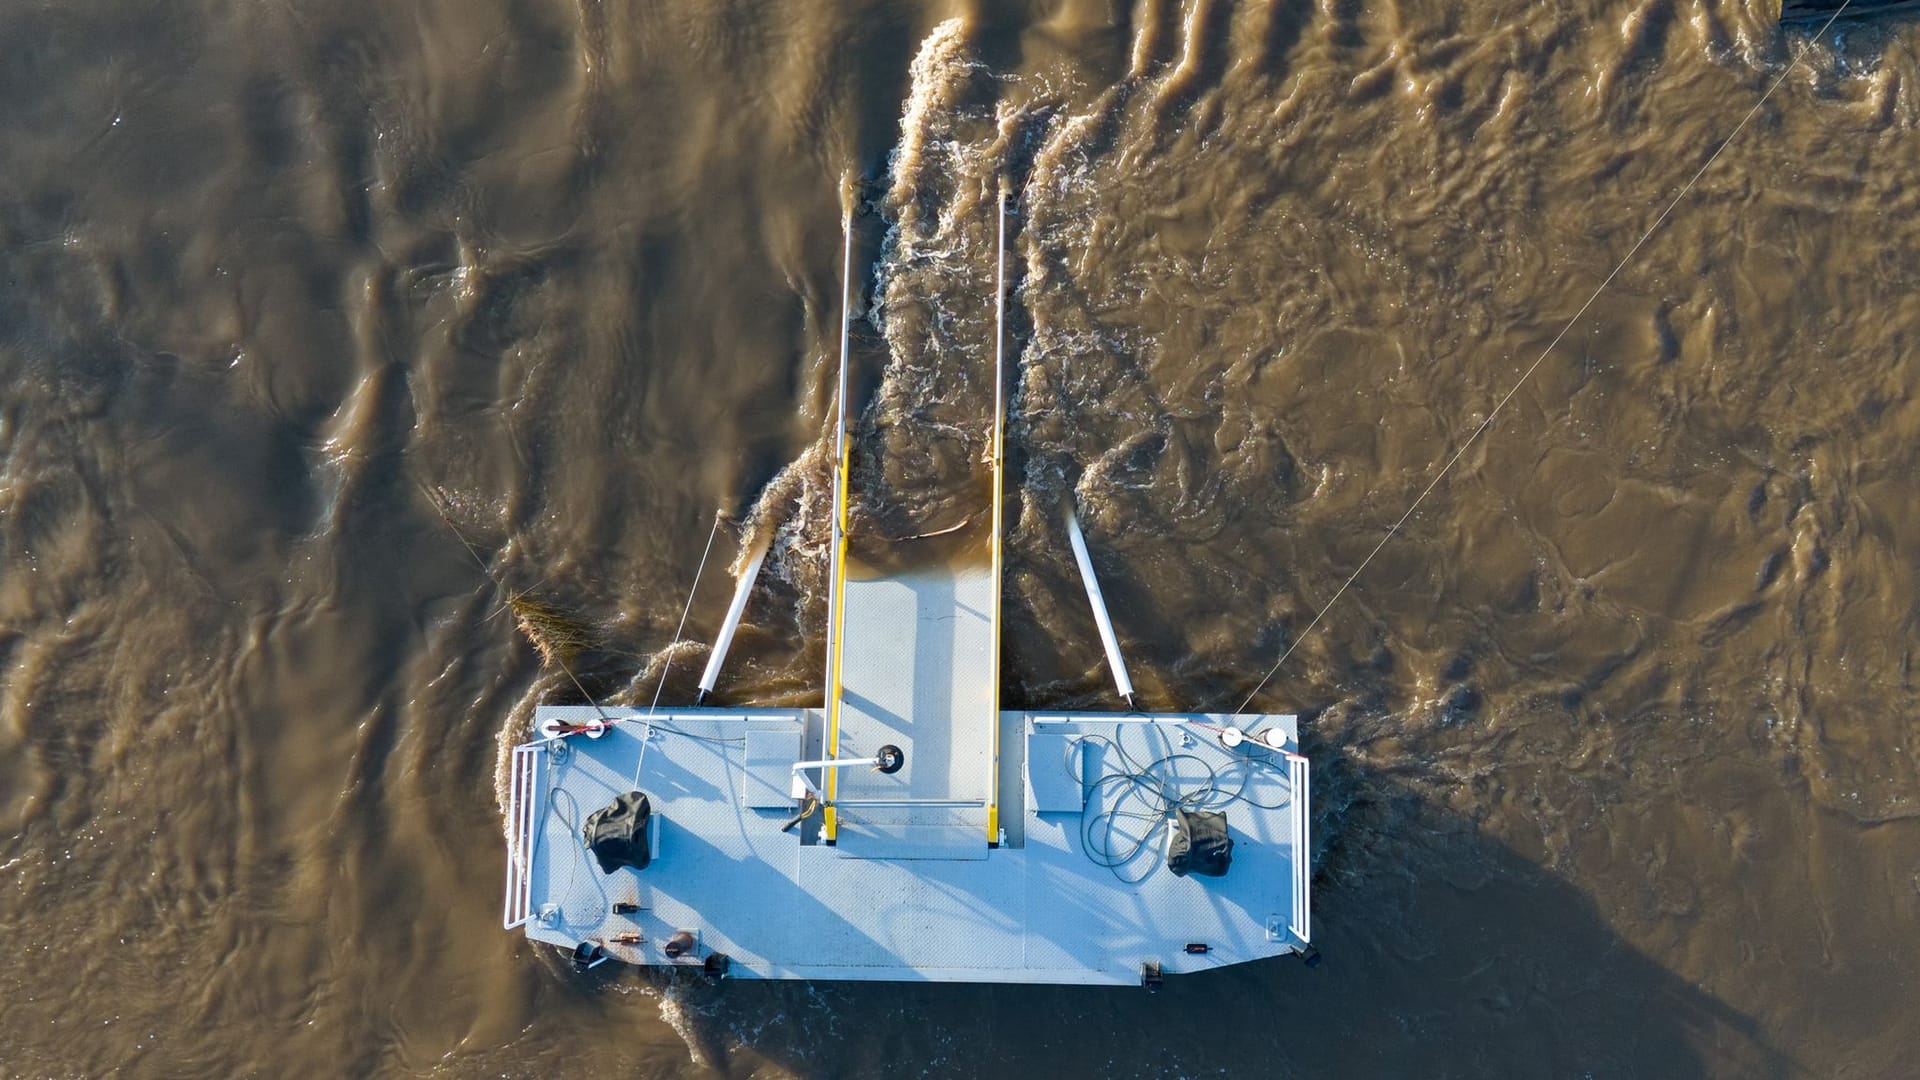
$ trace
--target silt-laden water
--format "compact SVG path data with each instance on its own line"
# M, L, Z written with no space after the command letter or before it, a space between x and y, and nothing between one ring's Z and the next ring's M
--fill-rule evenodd
M12 0L0 9L0 966L0 1074L11 1076L1898 1076L1920 1051L1920 695L1913 675L1920 552L1920 25L1888 20L1782 33L1756 0L1524 3L739 3ZM775 552L719 692L726 702L816 702L842 203L857 202L855 543L879 560L982 535L990 406L994 200L1003 177L1014 189L1006 694L1012 707L1107 706L1111 691L1062 528L1070 499L1085 522L1138 686L1152 708L1234 709L1794 58L1785 82L1255 700L1302 713L1316 778L1318 969L1284 961L1169 982L1160 994L1054 988L674 983L628 970L585 980L497 924L504 857L494 779L501 732L573 689L517 636L505 595L531 594L591 630L581 680L617 701L689 700L702 648L668 648L716 511L729 515L687 621L698 642L718 627L743 531L775 530Z

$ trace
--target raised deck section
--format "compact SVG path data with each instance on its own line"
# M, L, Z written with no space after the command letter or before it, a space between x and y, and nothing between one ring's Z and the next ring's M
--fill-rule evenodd
M599 740L580 736L523 748L531 806L508 818L524 830L509 842L525 894L508 896L508 914L525 913L528 937L568 949L583 941L601 941L616 958L637 964L699 966L712 952L726 955L730 975L775 978L1136 984L1148 962L1170 973L1197 971L1297 951L1308 939L1305 761L1248 744L1228 751L1212 730L1233 722L1250 731L1277 725L1294 734L1292 716L1264 716L1005 713L1001 719L1021 736L1009 750L1020 759L1023 844L980 849L978 858L844 857L837 847L780 831L794 805L761 806L777 768L752 752L801 742L805 728L825 723L820 710L685 709L658 713L640 777L657 813L655 860L646 870L602 874L579 838L584 816L631 788L645 728L642 711L611 711L621 722ZM1176 877L1162 865L1164 828L1121 815L1137 772L1225 815L1235 843L1233 866L1223 878ZM682 929L696 934L699 948L675 961L663 944ZM1144 840L1144 846L1113 868L1093 856L1101 849L1118 853ZM596 716L589 707L541 709L582 723ZM633 914L613 914L619 900L640 905Z
M845 580L847 610L838 737L831 740L841 757L869 757L885 744L906 748L906 765L895 775L854 768L840 773L833 797L839 812L835 841L843 858L982 859L988 848L987 809L994 788L993 735L997 717L992 689L992 579L987 566L941 565L881 577L855 565Z

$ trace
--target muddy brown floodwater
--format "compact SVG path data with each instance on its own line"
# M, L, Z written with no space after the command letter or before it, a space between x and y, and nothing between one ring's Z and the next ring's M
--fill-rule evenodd
M1920 1065L1920 697L1915 671L1920 519L1920 23L1882 20L1781 32L1760 0L1393 2L716 3L709 0L0 0L0 934L0 1074L11 1076L1904 1076ZM818 700L825 438L833 393L842 191L860 202L855 527L865 539L982 525L995 184L1021 192L1013 233L1007 696L1014 707L1103 704L1109 691L1060 520L1077 499L1142 693L1154 708L1235 708L1286 646L1303 641L1256 702L1301 711L1316 772L1318 970L1283 961L1171 981L1160 994L1046 988L675 983L629 971L584 981L497 924L504 852L494 782L500 733L567 689L500 613L503 589L534 596L590 631L581 678L622 702L690 697L701 649L668 646L716 510L780 537L720 695L764 705ZM1786 81L1312 635L1307 623L1779 75ZM696 591L688 637L710 639L731 584L711 569Z

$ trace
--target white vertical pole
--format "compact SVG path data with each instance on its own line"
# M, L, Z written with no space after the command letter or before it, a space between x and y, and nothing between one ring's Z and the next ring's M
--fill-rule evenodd
M850 305L852 258L852 209L849 201L843 216L843 269L840 311L839 364L836 398L837 411L833 474L834 487L831 522L826 672L826 685L830 696L834 689L834 662L837 655L839 596L842 549L842 525L846 495L844 469L845 464L849 353Z
M1084 537L1073 508L1069 506L1067 520L1070 541L1118 692L1131 709L1134 704L1134 690L1127 673L1120 649L1088 551Z
M696 705L700 705L716 685L719 673L730 648L750 595L770 546L773 534L769 531L753 550L748 565L740 579L720 632L712 648L708 662L699 683Z
M998 223L996 257L996 275L994 369L994 426L992 451L997 476L1004 457L1004 413L1005 372L1004 355L1006 203L1003 187L997 194L996 208Z
M992 579L990 689L990 712L987 720L991 733L991 752L989 756L987 840L990 845L999 843L999 790L1001 677L1000 671L1002 596L1004 568L1003 551L1005 368L1004 362L1006 200L1003 181L996 191L997 231L994 366L994 405L992 442L991 575Z
M832 525L825 704L828 715L825 757L837 758L841 699L840 660L844 634L844 587L848 474L847 424L849 385L849 344L853 254L853 195L843 187L843 264L841 306L840 351L837 398L834 507ZM829 843L837 838L837 813L831 804L837 792L837 771L827 775L827 805L823 813L822 831Z

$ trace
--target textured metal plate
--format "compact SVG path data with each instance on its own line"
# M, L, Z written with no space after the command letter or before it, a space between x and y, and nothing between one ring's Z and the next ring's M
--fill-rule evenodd
M989 851L975 813L952 812L948 823L875 821L869 817L851 816L843 819L835 852L842 858L894 860L985 860Z
M791 793L792 765L801 759L803 728L798 722L771 724L756 722L747 728L744 745L745 765L742 786L742 802L750 808L792 810L795 803Z
M1083 768L1086 750L1076 744L1072 736L1062 733L1037 733L1027 739L1027 781L1031 807L1036 813L1081 812L1085 804L1085 772Z

